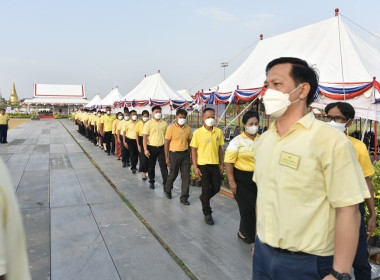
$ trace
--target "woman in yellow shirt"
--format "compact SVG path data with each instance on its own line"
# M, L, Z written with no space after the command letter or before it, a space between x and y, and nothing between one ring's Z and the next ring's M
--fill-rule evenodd
M141 115L142 117L142 121L139 121L136 126L135 131L136 129L136 139L138 139L137 144L137 146L139 154L139 168L138 172L142 172L142 180L146 182L147 178L146 174L148 171L148 160L146 156L145 156L143 144L143 129L144 125L149 119L149 113L147 110L143 110Z
M123 120L123 114L122 112L118 112L115 119L112 124L112 133L114 137L115 145L115 151L117 159L120 160L121 156L121 144L119 137L117 137L117 129L119 122Z
M257 193L257 187L255 183L252 179L255 166L253 147L254 142L258 137L257 130L258 132L259 117L258 113L254 111L249 111L244 114L242 121L244 126L244 132L232 140L227 147L224 160L226 173L229 181L230 188L234 195L239 208L240 216L240 225L238 233L238 237L253 247L256 234L256 217L255 212Z

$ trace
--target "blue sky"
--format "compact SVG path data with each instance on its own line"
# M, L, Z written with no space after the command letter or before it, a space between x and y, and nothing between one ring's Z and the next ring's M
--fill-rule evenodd
M85 84L86 94L89 99L99 92L102 98L113 88L118 86L123 96L137 85L145 75L155 74L159 68L163 77L175 90L189 88L193 93L201 89L207 89L223 81L223 70L220 66L220 62L229 61L229 65L226 69L226 76L232 73L252 51L261 33L269 37L334 16L334 10L337 6L343 15L380 36L380 25L378 21L379 0L299 1L213 0L114 1L60 1L56 0L44 1L0 1L0 91L7 100L10 94L12 81L14 78L19 97L33 97L33 83L74 84ZM380 41L349 22L345 21L348 26L380 51ZM230 59L251 45L253 46L231 61ZM216 72L206 79L212 72Z

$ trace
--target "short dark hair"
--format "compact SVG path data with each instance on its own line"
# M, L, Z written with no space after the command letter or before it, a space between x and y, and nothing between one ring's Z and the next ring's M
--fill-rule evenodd
M149 112L147 110L143 110L141 114L141 116L145 115L146 113L149 117Z
M120 115L124 115L123 114L122 112L118 112L117 111L116 116Z
M354 107L350 104L345 102L334 102L336 103L331 103L326 106L325 109L325 113L328 114L328 111L333 108L335 107L339 107L338 108L343 115L344 115L346 119L354 119L355 115L355 111Z
M203 110L203 114L204 113L208 111L213 111L215 114L215 110L212 108L206 108Z
M133 113L137 113L136 110L132 110L128 113L132 114Z
M1 108L0 111L5 111L5 109L3 108Z
M109 107L108 105L106 108L107 111L107 109L111 109L110 105Z
M153 106L151 110L152 110L152 112L155 110L160 109L158 110L162 110L162 108L160 106L156 105L157 106Z
M298 86L299 83L307 82L310 86L310 90L308 94L306 103L308 107L314 100L318 85L318 75L315 69L309 66L306 61L299 58L291 57L281 57L270 61L266 68L266 75L273 66L280 64L284 64L288 63L292 65L292 68L290 72L290 75Z
M129 112L129 108L128 107L124 107L124 113L128 113Z
M245 125L250 118L255 117L256 117L259 122L259 115L256 111L252 110L247 111L245 114L244 114L242 119L242 123Z
M181 115L187 116L187 111L184 109L178 109L176 112L176 116Z

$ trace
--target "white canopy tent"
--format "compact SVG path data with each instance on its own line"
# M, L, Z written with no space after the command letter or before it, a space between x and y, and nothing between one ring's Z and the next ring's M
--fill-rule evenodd
M120 100L118 107L127 107L131 110L135 110L140 114L143 110L147 110L151 113L152 106L158 105L162 107L163 114L170 114L176 111L172 107L184 106L187 102L186 98L181 95L170 87L165 81L159 73L145 77L134 89L133 89L127 94L123 97Z
M84 106L85 108L90 109L96 108L97 104L102 100L99 95L98 93L95 97Z
M311 65L318 69L320 85L316 101L311 105L320 108L324 108L326 104L342 100L349 102L355 107L358 116L375 120L380 120L380 105L376 105L375 101L380 99L379 91L380 87L378 82L373 79L380 71L380 52L369 45L350 30L339 15L335 17L260 41L250 55L234 73L216 87L218 93L237 92L236 88L249 90L262 87L265 77L265 67L272 60L279 57L298 57L305 60Z
M117 103L122 97L122 96L119 91L118 88L114 88L116 89L112 89L103 99L99 101L96 105L97 108L104 108L110 105L111 109L114 105L116 101Z

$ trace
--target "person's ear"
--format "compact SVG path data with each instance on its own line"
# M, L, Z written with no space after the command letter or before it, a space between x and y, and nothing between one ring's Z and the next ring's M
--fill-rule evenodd
M349 119L347 123L346 124L346 128L350 127L352 125L353 121L353 119Z
M301 92L299 96L300 99L307 99L307 97L310 91L310 84L305 82L306 83L301 84L300 86Z

